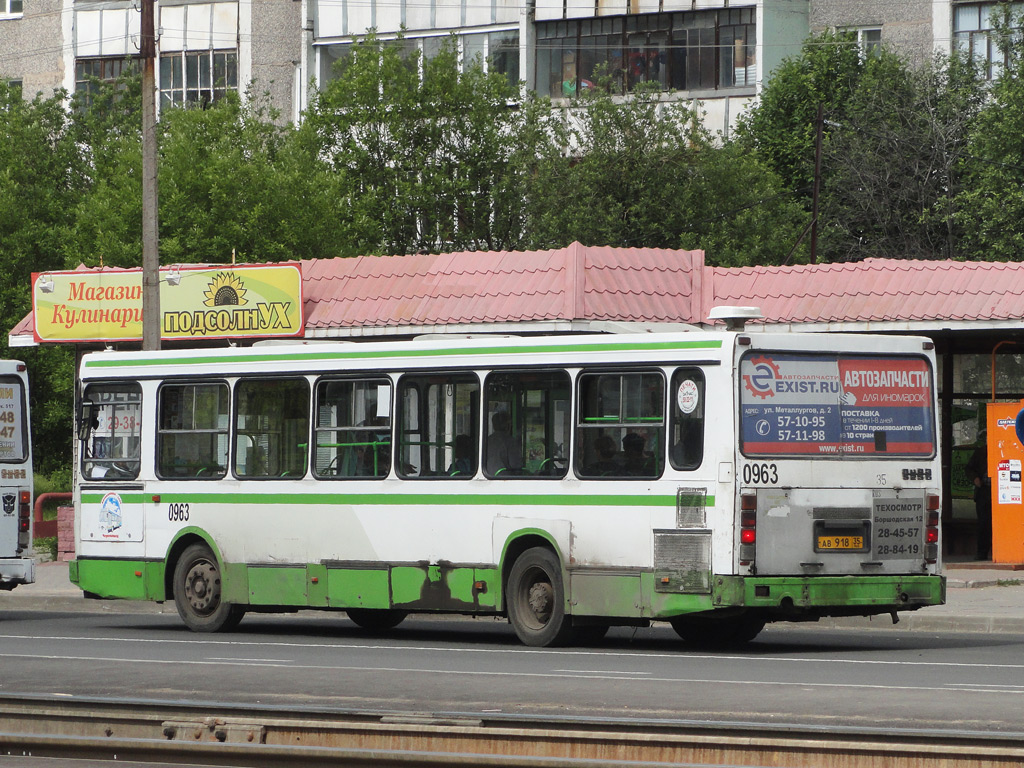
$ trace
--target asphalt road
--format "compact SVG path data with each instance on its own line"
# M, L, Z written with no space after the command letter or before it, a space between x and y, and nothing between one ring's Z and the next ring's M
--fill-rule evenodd
M236 633L213 635L192 634L174 614L134 613L104 614L6 610L0 616L0 693L269 704L293 707L439 713L505 713L587 718L646 718L732 722L796 723L837 729L859 727L1021 731L1024 696L1024 635L908 632L885 629L821 629L803 626L771 626L742 651L709 652L686 649L667 626L641 630L614 629L599 647L566 649L531 649L519 645L507 624L493 619L410 619L388 636L371 636L338 614L248 615Z

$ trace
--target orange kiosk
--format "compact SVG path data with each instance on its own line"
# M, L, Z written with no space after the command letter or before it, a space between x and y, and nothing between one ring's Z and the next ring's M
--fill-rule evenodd
M1024 499L1022 495L1022 465L1024 461L1024 401L1017 403L987 403L987 461L992 493L992 559L994 563L1024 563Z

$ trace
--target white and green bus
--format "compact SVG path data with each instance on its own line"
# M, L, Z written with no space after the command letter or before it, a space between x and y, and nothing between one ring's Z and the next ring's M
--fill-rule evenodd
M0 590L11 590L20 585L31 583L35 581L35 563L33 559L33 522L32 518L33 480L32 446L30 436L28 375L25 363L15 360L0 360Z
M689 642L724 643L751 640L767 622L897 613L943 603L946 589L939 562L939 489L934 352L928 339L821 334L772 334L741 331L431 339L362 343L275 343L244 348L90 353L81 360L79 384L74 581L91 597L174 601L183 621L196 632L233 628L247 611L338 610L369 630L390 630L412 612L506 616L523 643L544 646L596 640L612 625L642 626L664 620Z

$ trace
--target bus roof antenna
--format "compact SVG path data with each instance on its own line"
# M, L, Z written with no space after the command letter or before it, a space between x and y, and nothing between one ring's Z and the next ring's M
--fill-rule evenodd
M763 315L759 307L743 306L721 306L712 308L707 319L712 321L721 320L725 322L727 331L743 331L747 321L763 319Z

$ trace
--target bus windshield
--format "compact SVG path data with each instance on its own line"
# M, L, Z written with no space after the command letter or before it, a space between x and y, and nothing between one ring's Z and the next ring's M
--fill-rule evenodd
M818 455L930 457L935 454L934 403L931 370L924 357L912 357L750 352L740 360L741 449L746 456Z

